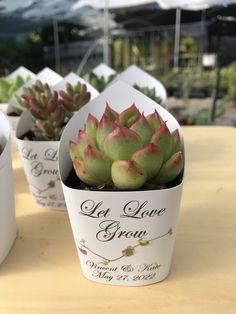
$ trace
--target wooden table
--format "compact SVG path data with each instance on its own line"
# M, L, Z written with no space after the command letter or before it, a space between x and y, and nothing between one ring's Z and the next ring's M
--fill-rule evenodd
M78 259L68 219L67 213L38 209L32 202L25 179L21 163L15 148L13 148L13 155L18 233L17 239L8 257L0 267L0 314L20 313L29 314L39 313L58 314L62 313L97 314L125 313L130 314L149 313L188 314L212 314L236 314L236 129L228 127L185 127L184 132L186 144L186 175L180 216L178 225L176 242L171 273L165 281L154 285L142 287L121 287L97 284L89 281L82 276Z

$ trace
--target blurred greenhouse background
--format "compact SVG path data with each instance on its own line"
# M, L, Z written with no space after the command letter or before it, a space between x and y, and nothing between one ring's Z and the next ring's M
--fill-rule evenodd
M175 115L182 124L210 124L214 123L236 125L236 1L199 0L189 1L178 0L174 1L166 0L157 1L137 0L130 1L94 0L42 0L12 1L0 0L0 76L4 77L22 65L35 73L47 66L63 76L73 71L82 77L103 61L118 73L123 71L134 63L156 78L165 86L168 95L167 106Z

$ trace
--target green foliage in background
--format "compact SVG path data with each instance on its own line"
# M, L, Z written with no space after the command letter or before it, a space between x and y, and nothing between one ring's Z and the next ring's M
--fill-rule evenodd
M192 97L211 97L215 86L216 78L216 70L205 70L199 67L195 67L191 68L186 68L178 70L171 70L166 74L161 77L159 75L158 78L164 84L168 91L168 95L171 96L171 95L183 97L185 99ZM219 92L221 96L229 96L230 100L236 103L236 62L232 62L229 66L221 68L220 75L220 81Z
M92 72L90 72L89 75L89 82L97 91L102 92L110 82L114 79L116 75L114 74L111 75L106 78L103 76L99 76Z
M32 78L29 76L25 79L23 78L19 75L17 75L17 76L11 79L4 78L0 78L0 103L7 103L17 90L22 86L28 81Z
M155 88L143 87L140 86L136 84L134 84L133 87L145 95L159 104L163 103L162 102L162 98L158 96L156 96L156 92Z

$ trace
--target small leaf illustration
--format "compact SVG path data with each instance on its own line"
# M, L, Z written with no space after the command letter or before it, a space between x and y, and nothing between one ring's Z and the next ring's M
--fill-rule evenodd
M86 242L85 239L82 238L80 241L80 244L85 245Z
M55 182L53 181L49 181L48 184L48 188L54 188L55 186Z
M87 255L87 251L81 247L79 247L80 252L85 255Z
M108 266L109 264L109 260L103 260L102 264L105 266Z
M149 244L151 242L149 240L141 239L140 240L139 238L138 243L140 246L145 246Z
M127 248L122 251L123 256L130 256L134 255L135 251L135 250L133 246L127 246Z
M58 181L62 181L61 180L59 176L56 176L56 180Z

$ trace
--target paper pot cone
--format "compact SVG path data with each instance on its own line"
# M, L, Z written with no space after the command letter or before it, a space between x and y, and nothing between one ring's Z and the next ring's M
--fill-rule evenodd
M98 76L99 77L103 76L103 77L107 79L109 76L117 74L116 73L116 71L110 67L103 63L101 63L95 67L91 72L92 72Z
M0 112L0 143L1 147L0 162L0 264L4 260L8 253L15 239L16 235L16 221L15 216L14 197L13 184L12 169L12 165L10 149L10 128L7 120L5 116Z
M140 286L162 281L169 273L176 230L176 226L180 203L182 188L182 177L177 185L171 188L160 190L118 191L96 191L75 189L67 185L67 177L73 167L69 156L69 140L76 141L78 129L83 127L89 113L100 119L107 103L117 112L121 112L134 102L141 112L147 115L157 109L162 118L166 121L170 131L174 131L178 127L183 142L181 129L178 123L165 109L123 82L117 82L84 107L73 117L64 130L59 148L59 168L66 202L73 233L84 276L91 280L101 283L128 286Z
M162 100L160 104L165 107L166 106L167 94L166 90L163 84L155 78L137 66L133 65L129 67L115 78L113 82L115 82L118 80L120 80L130 85L130 86L134 86L136 84L140 87L142 87L155 88L156 94L156 96L161 98L161 100Z
M14 71L10 73L7 77L7 79L12 79L18 76L18 75L22 77L25 80L29 78L31 79L35 77L35 73L34 73L23 66L18 67L15 71Z
M0 112L1 112L6 115L7 113L8 104L6 103L0 103Z
M23 165L26 177L33 200L40 207L44 207L50 209L64 210L66 209L61 182L59 181L58 164L58 151L59 141L40 141L24 140L20 138L29 131L32 126L31 116L29 112L25 111L21 117L17 128L16 139L18 148Z
M16 131L20 118L19 116L13 116L7 115L6 117L10 125L11 138L11 142L15 144L16 144Z
M17 125L19 121L19 116L12 116L8 115L9 105L7 104L0 104L0 111L4 113L5 114L10 126L11 140L12 143L15 143L15 136Z

